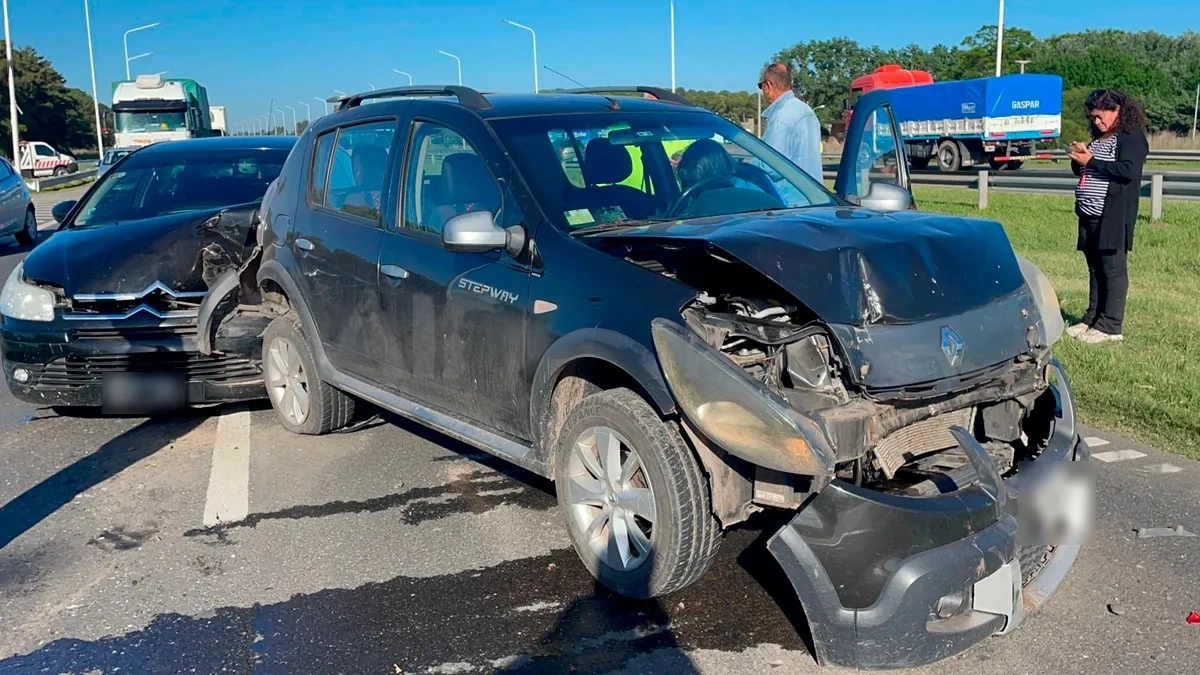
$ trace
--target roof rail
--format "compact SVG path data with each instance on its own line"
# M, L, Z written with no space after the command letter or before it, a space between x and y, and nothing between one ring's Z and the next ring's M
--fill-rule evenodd
M476 110L486 110L492 107L490 102L479 92L469 87L454 85L419 85L397 87L373 90L350 95L329 97L326 102L339 104L336 110L342 110L359 106L363 102L367 100L413 96L455 96L460 104Z
M630 93L649 94L655 98L666 102L693 107L697 107L693 102L674 92L660 87L641 85L633 85L631 86L620 86L588 87L562 90L554 93L587 94L626 94Z

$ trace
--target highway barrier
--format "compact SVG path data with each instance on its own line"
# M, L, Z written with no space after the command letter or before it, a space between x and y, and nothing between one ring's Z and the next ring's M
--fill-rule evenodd
M26 184L31 191L38 192L61 186L83 181L84 182L94 180L98 169L92 168L61 176L26 179Z

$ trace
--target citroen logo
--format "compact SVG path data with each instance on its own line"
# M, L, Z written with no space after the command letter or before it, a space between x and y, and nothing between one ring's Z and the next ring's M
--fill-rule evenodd
M961 363L963 354L965 347L965 343L961 337L948 326L941 327L941 349L947 358L950 366L957 366Z

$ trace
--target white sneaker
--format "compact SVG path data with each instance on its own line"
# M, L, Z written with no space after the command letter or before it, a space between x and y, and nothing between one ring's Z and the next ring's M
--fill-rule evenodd
M1082 342L1090 344L1098 344L1106 342L1119 342L1124 340L1122 334L1110 334L1097 330L1093 328L1089 328L1078 337Z
M1071 337L1078 339L1083 334L1090 329L1090 326L1084 323L1078 323L1068 328L1066 332Z

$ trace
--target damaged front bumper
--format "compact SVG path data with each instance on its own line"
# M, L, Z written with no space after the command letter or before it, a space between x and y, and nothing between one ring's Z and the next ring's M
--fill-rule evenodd
M820 664L862 669L914 668L950 657L993 635L1008 633L1018 626L1026 614L1037 610L1062 582L1080 550L1077 543L1057 545L1044 565L1023 586L1016 510L1018 475L1003 481L985 450L962 429L954 431L980 478L973 486L935 497L911 497L873 491L836 480L809 501L793 519L769 540L768 549L780 564L798 594L811 629L816 657ZM1055 364L1056 383L1053 387L1060 406L1050 443L1035 462L1086 461L1090 457L1075 428L1074 407L1064 372Z

